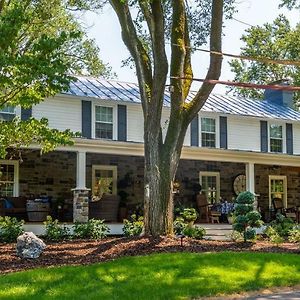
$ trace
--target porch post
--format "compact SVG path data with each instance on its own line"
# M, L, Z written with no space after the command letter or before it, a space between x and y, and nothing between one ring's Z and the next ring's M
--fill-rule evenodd
M90 190L86 188L86 152L82 151L77 152L76 175L76 187L73 191L73 222L79 222L83 223L88 221L89 209L89 192Z
M246 163L246 187L247 191L249 191L255 195L256 195L255 190L255 178L254 163L252 163L248 162L250 163ZM254 209L257 210L257 199L255 196Z
M86 152L82 151L78 151L77 153L77 157L76 174L76 189L86 189Z

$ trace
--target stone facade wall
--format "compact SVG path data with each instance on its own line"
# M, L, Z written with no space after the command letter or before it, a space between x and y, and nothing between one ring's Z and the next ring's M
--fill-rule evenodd
M50 196L54 199L63 198L74 198L71 190L76 187L76 152L59 152L57 151L41 155L40 155L39 151L33 151L31 152L24 152L22 155L23 162L20 163L19 170L19 178L20 190L19 194L23 196L32 196L36 197L41 195Z
M122 190L128 194L128 203L135 204L143 202L144 194L144 158L135 156L110 155L104 154L97 154L87 153L86 162L86 179L88 188L92 189L92 165L108 165L117 166L117 177L118 187L117 192ZM126 177L128 180L125 182Z
M288 207L300 206L300 168L293 167L277 166L259 165L255 165L255 189L256 193L260 195L258 198L258 203L262 210L268 210L269 206L269 175L279 175L287 177L287 199Z
M181 192L180 190L181 195L185 196L192 198L194 193L193 188L192 188L194 184L199 183L199 172L203 171L218 172L220 173L220 196L224 199L231 201L232 197L236 197L233 188L233 182L236 176L240 174L245 174L245 164L241 163L214 162L205 161L189 160L181 160L178 169L177 173L176 178L182 185Z

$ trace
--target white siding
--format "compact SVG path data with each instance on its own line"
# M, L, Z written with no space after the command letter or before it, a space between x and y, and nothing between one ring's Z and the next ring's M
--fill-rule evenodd
M294 122L293 127L293 139L294 147L293 151L294 149L294 154L300 154L300 124L295 124Z
M227 132L228 130L228 148L231 149L247 150L254 151L260 151L260 123L258 119L253 119L244 117L228 117Z
M50 98L32 107L32 116L35 118L40 119L43 117L47 118L49 122L49 127L54 128L61 130L69 129L74 132L81 132L81 103L80 99L76 99L60 98L56 97L54 98Z
M143 142L143 133L144 135L143 128L144 124L142 108L140 105L127 105L127 140L130 141L139 142Z

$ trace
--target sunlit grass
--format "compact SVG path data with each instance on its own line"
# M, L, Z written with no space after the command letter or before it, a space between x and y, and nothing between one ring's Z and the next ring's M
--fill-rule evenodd
M300 283L300 256L289 254L236 253L235 253L226 252L222 253L208 253L204 254L190 253L157 254L148 256L123 258L110 262L87 266L44 268L0 276L0 299L61 299L137 299L183 299L220 294L227 294L244 291L254 290L265 287L294 285Z

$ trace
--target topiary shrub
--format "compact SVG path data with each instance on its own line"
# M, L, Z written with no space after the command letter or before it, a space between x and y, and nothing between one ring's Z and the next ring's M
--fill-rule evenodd
M16 218L12 217L4 216L6 217L0 217L0 242L5 243L17 242L16 241L18 236L22 234L24 231L23 229L24 221L18 221Z
M235 219L233 225L234 230L239 232L243 235L244 243L248 240L252 240L256 237L256 233L255 228L262 226L261 216L259 212L255 211L253 207L255 196L251 192L247 191L239 194L235 201L235 208L234 215Z
M70 230L64 225L59 224L59 222L57 219L53 220L51 216L47 216L47 218L45 222L44 221L45 229L45 239L49 240L50 241L58 241L68 239L70 238Z
M124 219L124 223L123 232L125 236L130 237L136 236L140 236L143 230L144 225L143 218L144 217L137 217L134 213L132 216L131 214L130 220Z
M89 219L88 222L84 223L80 223L76 222L73 227L73 234L75 238L91 239L98 240L102 239L106 236L109 231L108 225L104 224L104 220Z

